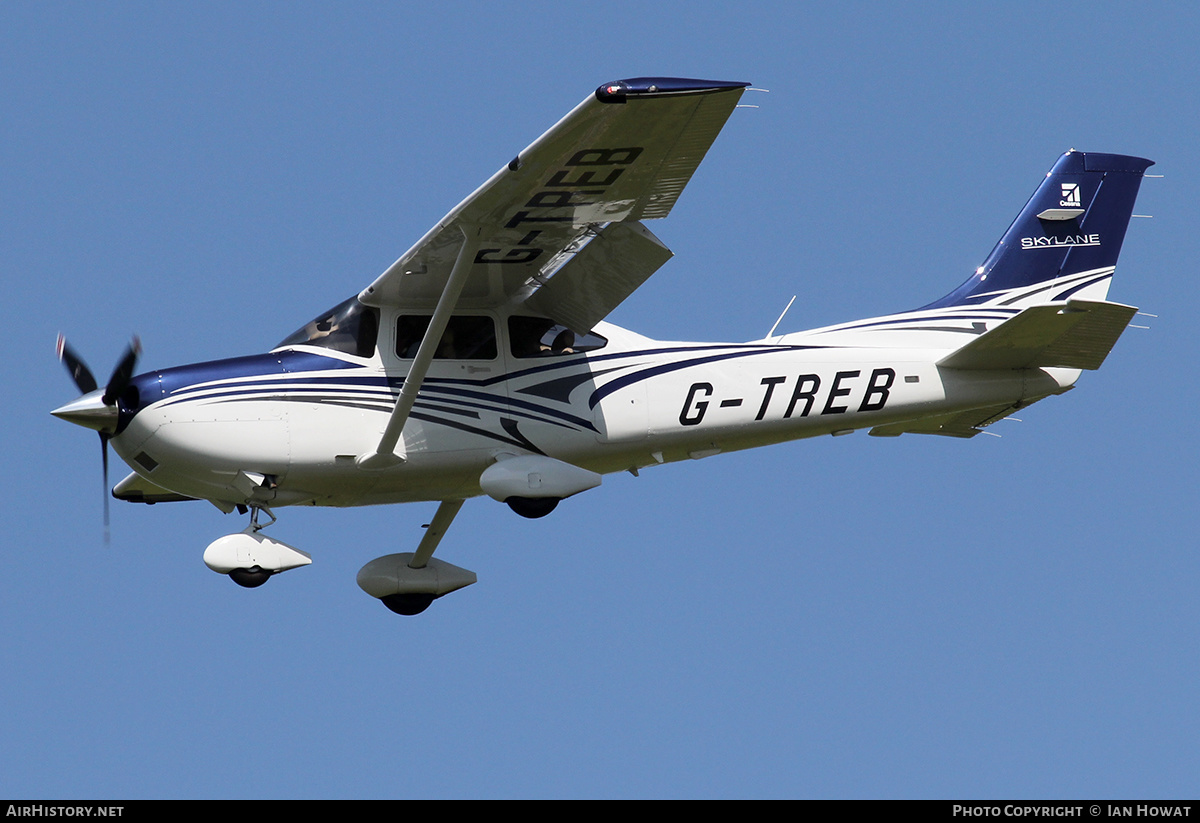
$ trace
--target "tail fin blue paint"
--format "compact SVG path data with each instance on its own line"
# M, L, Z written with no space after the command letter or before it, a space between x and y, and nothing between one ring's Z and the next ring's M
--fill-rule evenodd
M1060 301L1073 297L1103 300L1119 254L1143 174L1153 162L1142 158L1111 154L1088 153L1071 150L1062 155L975 275L954 291L923 309L991 303L1018 305L1023 303Z

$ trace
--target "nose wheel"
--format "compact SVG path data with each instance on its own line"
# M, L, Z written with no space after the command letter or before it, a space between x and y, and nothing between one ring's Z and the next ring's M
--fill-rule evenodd
M235 568L228 573L229 578L238 585L245 588L255 588L263 586L273 573L257 565L247 568ZM256 506L251 509L251 519L250 528L255 533L267 526L272 525L277 519L269 508ZM260 511L265 511L267 516L271 518L270 522L265 524L259 524L258 520Z
M311 558L308 554L280 541L275 540L261 533L262 529L276 521L272 512L265 506L253 506L250 525L241 532L219 538L208 546L204 553L204 562L213 571L227 575L237 584L245 588L256 588L262 585L271 577L281 572L312 563ZM260 511L265 511L270 520L269 524L259 524L258 517Z
M231 580L241 587L248 588L256 588L264 584L270 577L272 573L263 569L256 565L249 568L239 568L231 570L228 574Z

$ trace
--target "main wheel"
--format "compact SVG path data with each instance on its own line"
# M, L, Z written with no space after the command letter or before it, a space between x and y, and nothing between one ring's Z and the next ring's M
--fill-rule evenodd
M559 498L550 497L544 498L530 498L513 496L506 499L505 501L513 511L524 517L532 519L543 517L551 513L559 503Z
M395 613L409 616L418 614L426 610L437 596L433 594L419 593L397 593L380 598L384 605L390 610Z
M272 573L256 565L249 568L239 568L231 570L228 575L232 580L240 586L247 588L254 588L262 585L268 580Z

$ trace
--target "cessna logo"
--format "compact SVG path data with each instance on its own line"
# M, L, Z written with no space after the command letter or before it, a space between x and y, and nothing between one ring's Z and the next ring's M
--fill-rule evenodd
M1061 194L1060 207L1081 208L1081 197L1078 183L1061 183Z
M1073 246L1101 246L1099 233L1043 237L1021 237L1021 249L1046 249L1061 248Z

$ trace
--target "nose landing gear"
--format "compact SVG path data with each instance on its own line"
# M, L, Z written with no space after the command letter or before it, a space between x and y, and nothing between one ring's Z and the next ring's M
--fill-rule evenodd
M247 588L255 588L262 585L272 576L286 570L310 564L312 559L308 554L280 541L275 540L260 533L262 529L274 523L276 518L267 506L251 506L251 523L244 531L219 538L208 546L204 553L204 562L213 571L227 575L240 586ZM259 511L263 511L271 518L270 523L260 525L258 519Z
M270 577L272 572L262 569L260 566L256 565L249 568L239 568L231 570L228 575L233 582L245 588L256 588L264 584Z

